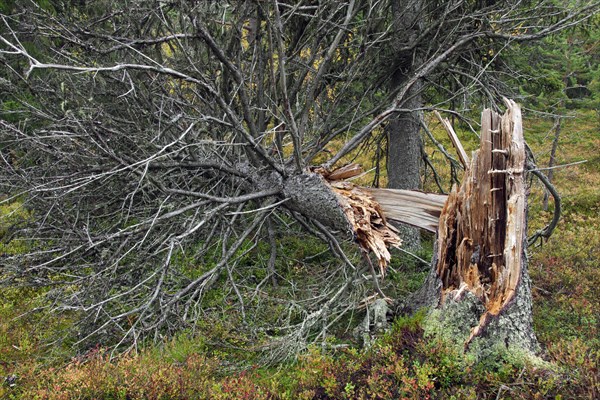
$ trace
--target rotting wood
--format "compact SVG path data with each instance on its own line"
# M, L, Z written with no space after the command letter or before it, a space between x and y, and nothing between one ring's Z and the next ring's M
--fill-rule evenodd
M506 100L508 110L502 117L490 110L485 110L482 115L482 126L480 148L473 155L460 188L454 187L442 211L439 222L438 249L436 271L442 282L442 304L447 298L458 299L466 290L478 297L485 307L485 311L481 316L478 325L472 328L467 344L475 337L481 334L489 321L508 307L515 296L522 275L526 217L526 189L524 175L526 157L520 109L514 102Z

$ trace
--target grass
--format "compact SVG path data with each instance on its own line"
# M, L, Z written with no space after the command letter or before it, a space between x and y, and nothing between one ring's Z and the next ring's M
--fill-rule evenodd
M600 170L598 162L600 151L600 139L597 115L590 112L565 121L559 147L557 164L567 164L588 159L587 163L555 170L554 181L562 196L565 211L554 237L546 243L531 250L530 269L533 282L534 310L534 323L539 339L545 347L549 359L571 370L573 387L579 389L581 394L586 393L588 398L600 395L600 384L598 378L600 363L600 298L598 288L600 281L600 236L598 232L600 225ZM534 228L539 227L542 220L548 221L551 213L543 211L540 206L543 191L535 187L531 194L532 215L537 217ZM540 147L540 152L548 153L548 144ZM541 136L543 132L531 129L533 135Z
M583 112L565 122L559 146L557 165L588 159L587 163L555 170L555 183L563 198L564 214L554 235L547 243L530 249L529 267L533 283L535 329L551 367L531 365L500 352L479 365L441 341L424 337L420 323L422 315L395 320L393 329L366 351L348 348L331 352L312 349L294 363L272 368L253 367L243 372L233 372L224 363L229 356L210 347L215 337L234 338L236 328L224 324L208 324L194 335L184 332L168 342L111 360L103 349L98 348L70 360L67 350L58 345L48 347L46 343L69 325L69 319L40 320L38 314L26 312L41 304L42 290L3 289L0 293L0 380L0 399L209 399L314 399L407 398L474 399L485 398L542 399L597 398L600 393L598 377L600 354L600 297L597 289L600 284L600 234L600 139L597 116L592 112ZM538 165L546 165L551 144L550 121L526 120L526 139L536 153ZM423 277L422 266L409 259L399 258L389 275L400 295L415 289ZM16 203L1 210L0 243L3 254L20 251L25 243L7 239L8 226L28 216ZM540 229L551 217L552 208L545 212L541 207L543 188L534 181L530 198L530 230ZM303 240L292 237L279 239L292 260L304 259ZM448 176L449 171L439 153L428 147L430 158L442 176ZM475 141L472 133L459 129L459 134L470 147ZM439 128L434 132L447 148L452 149ZM420 256L426 259L431 254L425 251ZM430 176L426 184L434 185ZM368 164L368 157L359 161Z

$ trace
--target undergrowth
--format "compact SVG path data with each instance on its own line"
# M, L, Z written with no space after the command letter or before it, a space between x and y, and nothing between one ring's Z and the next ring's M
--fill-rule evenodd
M506 398L522 399L537 398L573 398L586 392L574 381L577 375L566 370L541 369L498 353L477 364L451 345L447 345L441 340L424 338L421 323L423 312L412 317L395 320L391 330L366 350L348 348L332 353L312 348L294 364L281 366L277 371L256 367L240 372L226 373L220 360L204 356L201 352L180 350L192 346L189 340L176 339L164 345L160 350L148 349L136 355L129 354L112 361L103 349L94 349L63 367L21 369L23 376L16 387L4 392L5 397L34 399L295 399L449 399Z

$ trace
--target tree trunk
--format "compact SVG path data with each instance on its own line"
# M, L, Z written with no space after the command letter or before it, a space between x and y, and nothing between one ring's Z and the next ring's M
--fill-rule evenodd
M400 113L390 118L386 128L388 140L387 158L388 188L414 190L420 189L421 151L420 126L417 111L410 113ZM390 85L390 91L395 92L405 85L410 78L416 65L420 65L418 55L415 50L399 50L415 40L421 29L419 18L422 8L422 2L418 0L405 2L392 1L393 23L395 41L391 44L396 58L397 68L393 73ZM422 82L417 80L407 92L403 104L403 108L417 110L422 107L422 99L421 94ZM420 245L419 231L411 227L401 226L401 235L405 243L405 247L415 248Z
M448 196L426 194L416 191L381 189L364 189L336 179L344 179L360 172L352 164L332 173L322 172L319 178L335 195L335 204L347 217L329 221L329 226L352 231L355 239L362 248L375 254L383 275L390 256L385 247L400 245L385 219L393 219L438 232L430 274L421 290L403 305L403 312L412 312L424 306L431 308L425 323L427 332L444 335L449 339L474 350L477 357L502 348L534 354L540 349L532 325L532 301L526 254L527 190L525 181L526 147L523 135L520 109L514 102L506 100L508 110L502 117L490 110L485 110L482 115L481 145L469 160L456 136L455 143L465 165L465 176L459 189L456 185ZM307 187L308 199L291 200L299 207L315 208L315 202L328 204L329 200L320 201L315 191L318 185L316 180L301 185Z
M479 351L493 349L499 345L506 348L518 348L534 354L539 348L532 326L532 299L526 259L526 222L527 192L525 182L525 144L522 131L520 108L512 101L507 101L508 109L503 118L490 110L483 111L480 149L474 153L460 188L453 188L440 217L438 236L430 275L422 288L405 307L414 310L426 305L432 307L426 325L431 332L447 335L464 343L465 348L473 346Z

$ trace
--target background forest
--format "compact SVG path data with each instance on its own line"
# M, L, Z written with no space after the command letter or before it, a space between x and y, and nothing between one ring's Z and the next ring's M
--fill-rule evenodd
M47 399L178 399L531 398L540 399L600 397L600 269L600 34L599 3L579 1L330 1L119 1L0 0L0 258L0 398ZM366 172L353 180L356 185L420 190L446 194L462 177L462 167L435 111L449 118L468 154L479 146L480 112L485 108L503 110L502 96L514 99L523 109L525 136L537 168L560 193L561 217L552 237L536 236L554 217L558 202L533 174L528 175L529 198L528 233L533 239L528 250L533 300L533 325L542 349L536 359L498 350L477 358L448 336L429 334L425 310L408 316L396 311L385 331L357 330L380 292L400 303L421 287L430 271L434 234L402 227L403 247L394 249L385 276L370 268L361 250L347 237L334 212L320 206L321 191L305 172L357 162Z

